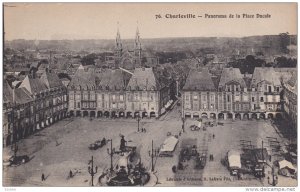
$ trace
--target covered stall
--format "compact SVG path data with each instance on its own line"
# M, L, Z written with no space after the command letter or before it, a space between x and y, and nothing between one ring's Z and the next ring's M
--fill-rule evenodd
M177 138L173 136L169 136L163 143L160 150L159 155L160 157L164 156L171 157L173 156L173 153L177 145L178 141L178 139Z
M279 166L279 174L285 176L291 176L295 174L296 170L296 169L292 164L292 163L286 160L283 160L278 162Z
M230 171L231 175L237 175L242 166L241 163L241 155L239 151L234 150L230 150L230 152L229 150L227 154L228 162L228 167Z

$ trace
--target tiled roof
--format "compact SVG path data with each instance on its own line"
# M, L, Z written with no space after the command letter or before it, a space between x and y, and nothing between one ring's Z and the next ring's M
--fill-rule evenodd
M225 86L226 83L233 81L238 82L242 87L246 87L246 85L244 81L243 76L240 71L239 68L223 68L221 76L219 83L219 86Z
M32 99L30 92L25 88L23 87L21 88L17 88L15 91L15 95L16 103L19 104L25 104L29 102L33 101L33 97Z
M13 97L13 93L12 89L6 80L3 82L3 103L12 103Z
M135 68L135 69L131 78L127 86L127 89L134 90L160 90L160 84L158 83L158 79L156 78L152 68Z
M43 92L41 91L47 90L47 86L40 80L42 79L36 78L32 78L28 76L26 76L26 77L21 84L20 87L25 87L31 94L38 93Z
M266 81L278 86L279 85L281 85L279 77L279 74L275 72L274 68L272 67L256 67L253 74L251 84L251 86L256 86L258 82L259 83L263 81Z
M183 90L189 90L208 91L214 91L216 90L212 77L207 68L203 68L199 71L195 70L190 70L190 71L185 84L183 88Z
M96 73L96 84L100 89L104 89L109 88L111 91L111 89L120 90L126 88L126 86L131 76L131 75L118 69L106 69L102 70L98 73Z
M15 90L12 89L7 82L8 81L4 81L3 90L3 103L13 103L13 96L15 93L15 103L18 104L24 104L29 102L33 100L29 91L24 87L20 88L16 88Z
M293 73L291 77L287 82L288 85L297 89L297 73Z
M76 87L74 88L80 87L85 90L88 89L93 89L96 87L95 80L95 74L93 69L86 69L81 65L80 65L73 77L71 81L68 86L69 87Z
M51 88L62 87L63 85L61 81L55 73L44 72L40 78L47 86L49 88Z

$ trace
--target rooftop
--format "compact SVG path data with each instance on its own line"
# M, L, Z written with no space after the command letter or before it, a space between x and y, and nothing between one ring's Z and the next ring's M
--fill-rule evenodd
M245 80L244 82L243 75L241 73L239 68L223 68L220 80L219 82L219 86L225 86L226 83L233 81L238 82L242 87L246 87Z
M255 86L259 83L265 81L275 85L276 86L277 86L281 85L279 77L279 74L275 72L274 68L272 67L256 67L255 69L252 77L251 86Z
M185 84L183 88L183 90L190 90L207 91L214 91L216 90L215 85L212 79L212 77L207 68L203 68L199 71L194 70L190 70L190 71Z

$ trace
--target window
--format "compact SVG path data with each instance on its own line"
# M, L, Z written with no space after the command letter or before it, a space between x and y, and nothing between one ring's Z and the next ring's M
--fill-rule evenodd
M260 102L264 102L264 98L262 97L260 97Z
M268 92L271 93L271 86L268 86Z
M150 100L153 101L155 97L155 93L150 93Z
M230 97L231 96L227 95L227 102L230 102Z
M236 91L239 91L239 89L240 88L236 87Z
M235 101L240 101L240 95L236 95L235 97Z
M120 95L120 101L123 101L124 99L123 95Z
M276 91L279 92L280 90L280 88L278 87L276 87Z
M134 99L137 100L139 99L138 93L135 93L134 95Z
M215 102L215 98L214 95L211 95L210 98L211 102Z
M189 95L186 95L185 99L186 97L186 100L189 100Z
M256 101L255 100L255 97L252 97L252 102Z
M112 100L115 101L115 95L112 95Z
M198 98L197 94L196 96L195 94L193 97L194 100L197 100Z
M77 108L80 108L80 102L77 103Z
M202 98L203 102L206 102L206 95L203 95L203 100Z

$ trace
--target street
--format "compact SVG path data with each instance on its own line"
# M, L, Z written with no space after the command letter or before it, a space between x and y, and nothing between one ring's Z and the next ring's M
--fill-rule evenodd
M94 161L94 165L98 167L98 171L94 178L94 183L97 187L97 179L106 169L110 168L110 157L107 151L110 147L110 143L96 150L89 150L87 146L97 140L104 138L113 140L113 148L119 151L120 141L120 135L124 135L129 145L137 144L137 150L140 154L142 162L149 171L151 168L151 157L148 155L151 150L151 141L153 140L155 149L159 148L166 138L168 133L175 135L179 135L182 123L180 113L180 106L175 106L175 108L158 119L142 119L140 123L140 128L145 128L147 132L137 132L137 119L97 119L81 118L65 119L23 140L18 143L19 148L18 155L27 154L31 159L28 163L15 167L4 167L3 182L3 186L89 186L91 181L91 177L88 172L88 162L93 155ZM179 136L179 141L172 157L154 157L154 167L158 182L156 186L182 186L186 185L203 186L270 186L267 182L267 178L260 180L250 176L242 180L238 180L230 175L226 167L221 164L221 159L224 158L229 149L240 149L240 140L250 140L254 146L261 147L261 141L267 137L277 137L281 144L287 141L279 136L268 120L250 120L236 121L228 120L224 121L224 126L219 125L212 127L208 127L206 131L192 131L188 128L197 120L187 119L185 123L185 132ZM215 160L211 161L207 158L206 167L202 170L194 170L192 166L183 171L172 173L172 166L177 165L182 142L182 140L196 140L198 153L204 151L208 154L213 154ZM296 186L298 182L294 179L278 176L278 186ZM118 160L119 154L115 154L113 158L114 164ZM68 175L71 169L75 176L70 179ZM46 178L45 182L40 180L43 173ZM270 175L270 171L266 170L266 177ZM215 134L215 138L211 137Z

